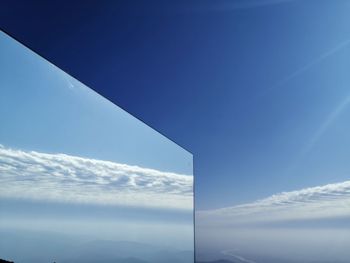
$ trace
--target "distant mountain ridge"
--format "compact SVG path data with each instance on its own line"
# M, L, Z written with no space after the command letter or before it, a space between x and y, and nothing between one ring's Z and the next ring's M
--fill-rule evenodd
M0 239L0 253L6 250L6 255L0 255L1 258L14 261L15 262L5 261L0 261L0 263L54 263L130 263L184 263L193 262L194 255L193 251L179 249L171 247L153 244L131 241L96 240L84 241L67 236L49 232L31 232L29 231L21 233L11 230L0 230L0 236L6 236L6 239Z
M1 259L0 258L0 263L15 263L12 261L8 261Z
M226 260L216 260L214 261L196 261L196 263L237 263L232 261Z
M180 251L151 245L137 242L127 241L118 241L96 240L82 244L74 248L74 253L69 256L67 254L67 259L63 260L62 263L93 263L97 262L104 263L163 263L165 262L170 263L185 263L193 261L193 252L189 251Z

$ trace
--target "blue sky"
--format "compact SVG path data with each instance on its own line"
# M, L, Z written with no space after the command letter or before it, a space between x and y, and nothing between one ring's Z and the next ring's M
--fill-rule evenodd
M79 2L68 5L10 4L2 10L1 27L53 62L103 95L191 151L195 159L196 191L196 205L199 210L209 210L213 212L235 210L241 205L255 208L262 200L272 207L282 199L294 205L295 199L310 206L311 201L302 194L308 192L324 206L330 201L324 195L343 194L334 207L336 211L348 199L346 187L350 172L348 157L350 146L349 134L350 92L349 88L350 34L349 20L350 2L342 0L260 0L204 1L120 1L107 1L102 4L89 4L83 11ZM14 15L21 16L26 24L11 19ZM328 234L319 232L315 237L320 238Z
M7 147L17 148L23 150L51 153L63 153L133 165L167 171L192 175L192 155L180 147L121 109L117 107L75 79L71 77L1 32L0 39L1 60L0 67L2 72L1 85L0 111L3 113L0 119L5 128L0 131L1 144Z
M107 1L103 4L88 6L82 11L79 3L66 5L9 4L2 12L1 26L39 53L130 112L194 153L196 177L197 205L199 209L218 208L256 200L279 192L344 181L348 175L347 158L346 119L348 107L344 106L340 114L333 114L349 95L348 89L349 39L348 15L349 3L341 0L331 1L249 1L170 1L166 3L151 1L146 4L138 1L119 2ZM14 15L22 16L26 24L10 19Z

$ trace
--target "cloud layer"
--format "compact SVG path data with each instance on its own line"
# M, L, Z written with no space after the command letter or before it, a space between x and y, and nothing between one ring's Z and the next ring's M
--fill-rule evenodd
M193 176L166 172L107 161L91 159L63 154L50 154L31 151L30 152L6 148L0 145L0 198L30 199L34 200L92 204L146 207L181 209L193 209Z
M332 184L304 189L296 191L280 193L251 203L213 210L203 211L199 211L197 214L199 225L216 226L230 226L250 224L273 223L287 221L313 220L350 217L350 180L345 182Z

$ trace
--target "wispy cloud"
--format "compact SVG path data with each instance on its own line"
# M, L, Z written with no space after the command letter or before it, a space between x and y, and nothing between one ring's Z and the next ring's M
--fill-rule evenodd
M201 211L197 212L198 225L218 226L250 224L254 224L292 220L324 219L338 217L345 217L350 216L350 181L346 181L341 183L330 184L322 186L307 188L301 190L281 193L251 203L213 210Z
M314 58L307 63L303 65L290 74L285 78L281 81L267 90L266 92L269 92L283 87L287 83L293 79L298 77L308 71L312 68L341 50L347 48L350 44L350 39L346 39L335 46L325 51L325 52Z
M192 209L192 199L193 195L192 188L193 180L192 176L166 172L107 161L85 158L63 154L50 154L31 151L26 151L11 149L0 145L0 198L18 198L62 202L99 204L104 205L116 205L182 209Z
M346 110L350 103L350 95L348 95L345 99L341 101L325 119L317 130L314 134L301 153L301 157L305 156L308 152L312 150L314 146L320 139L323 135L338 117L340 115Z

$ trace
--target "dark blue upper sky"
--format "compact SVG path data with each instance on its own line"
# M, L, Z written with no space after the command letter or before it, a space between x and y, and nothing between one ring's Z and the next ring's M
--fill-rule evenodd
M278 192L343 181L348 177L350 169L347 165L350 142L345 133L349 127L344 111L348 111L350 75L350 35L349 18L350 2L343 0L328 1L324 0L256 0L201 1L88 1L3 1L0 10L0 27L8 33L56 65L140 119L192 152L195 158L196 195L197 207L201 209L221 207L255 200Z

